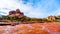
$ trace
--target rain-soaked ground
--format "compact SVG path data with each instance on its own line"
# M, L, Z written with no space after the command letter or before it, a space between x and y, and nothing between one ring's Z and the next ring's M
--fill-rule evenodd
M33 24L21 24L14 26L0 26L0 34L60 34L60 23L35 23Z

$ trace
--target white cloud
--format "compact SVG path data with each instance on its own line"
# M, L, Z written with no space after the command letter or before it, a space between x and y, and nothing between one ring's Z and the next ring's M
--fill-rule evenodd
M56 17L58 15L60 15L60 9L57 9L55 12Z
M30 0L30 2L27 2L27 4L23 4L23 1L21 0L19 1L18 0L0 0L0 11L2 11L2 13L0 13L0 14L7 15L10 10L14 10L16 9L19 8L21 11L24 12L24 13L26 16L29 16L29 17L37 17L38 19L39 17L45 17L50 15L55 15L55 13L57 12L57 14L60 14L60 13L58 13L59 11L55 0L41 0L41 2L38 2L38 4L35 7L31 5L35 5L31 2L31 0ZM56 11L54 12L54 8ZM4 14L4 13L7 13L7 14ZM35 1L37 3L36 0ZM58 10L58 12L57 11ZM5 12L3 13L3 12Z

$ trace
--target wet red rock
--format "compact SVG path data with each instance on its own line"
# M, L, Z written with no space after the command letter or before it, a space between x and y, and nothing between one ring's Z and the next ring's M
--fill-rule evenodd
M21 24L14 26L0 26L0 34L60 34L60 23L43 23L45 24L41 23L37 23L33 24Z

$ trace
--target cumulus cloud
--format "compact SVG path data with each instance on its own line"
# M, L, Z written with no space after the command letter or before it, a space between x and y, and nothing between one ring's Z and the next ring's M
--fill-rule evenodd
M60 7L58 6L60 6L57 2L59 1L53 0L0 0L0 14L7 15L10 10L14 10L18 8L23 12L24 12L25 15L29 17L38 17L36 18L45 17L50 15L54 15L60 14L60 10L59 12ZM56 14L56 13L57 13L58 14Z
M57 2L59 1L53 0L31 0L33 1L29 0L23 0L24 2L23 3L28 6L31 7L28 11L30 11L28 13L30 14L26 14L31 16L29 17L46 17L52 15L57 15L58 13L59 11L56 10L60 9L59 4ZM56 13L57 11L57 14Z

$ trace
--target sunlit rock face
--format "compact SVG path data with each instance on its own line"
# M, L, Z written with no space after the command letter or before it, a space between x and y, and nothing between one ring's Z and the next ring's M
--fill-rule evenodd
M14 26L0 26L0 34L60 34L60 23L44 23L46 24L40 23L37 23L33 24L21 24Z
M18 17L19 18L24 17L24 13L22 12L18 9L15 10L17 11L11 10L13 11L9 11L9 16L12 17Z
M46 20L51 20L49 21L54 20L58 17L54 16L50 16L46 18L48 19Z

